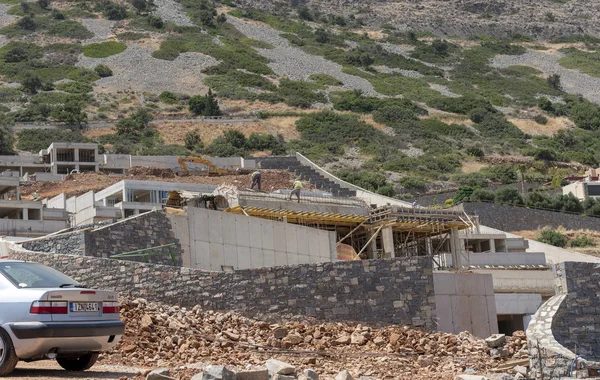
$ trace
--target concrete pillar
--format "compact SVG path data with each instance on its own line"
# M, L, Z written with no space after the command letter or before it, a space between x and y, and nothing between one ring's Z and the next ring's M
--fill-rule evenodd
M495 243L494 239L489 239L490 248L490 252L495 253L496 251Z
M382 228L381 232L381 236L383 244L383 247L385 258L393 258L395 257L395 253L393 235L393 231L391 226L386 227Z
M432 239L429 237L425 239L426 253L426 254L430 256L433 255L434 251Z
M366 249L366 251L368 259L377 259L377 247L376 238L374 238L371 242ZM367 237L369 239L371 239L375 233L375 231L373 230L368 232Z
M460 246L460 240L458 234L458 228L452 228L450 234L450 248L451 250L453 267L458 268L462 267L462 250Z
M23 220L29 220L28 212L28 208L27 210L26 208L22 210L22 214Z
M480 252L482 251L481 247L481 243L482 242L478 241L475 243L474 250L476 252Z
M74 148L74 162L79 162L79 148Z

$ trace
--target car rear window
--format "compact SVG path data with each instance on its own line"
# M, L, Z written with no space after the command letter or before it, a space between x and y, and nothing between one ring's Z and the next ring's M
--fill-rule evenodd
M0 274L4 275L5 277L17 287L22 288L51 288L70 285L78 287L79 283L67 276L51 268L41 264L24 262L6 262L0 264Z

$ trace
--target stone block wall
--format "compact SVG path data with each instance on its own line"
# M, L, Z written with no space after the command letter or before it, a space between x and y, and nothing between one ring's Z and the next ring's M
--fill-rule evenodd
M572 262L564 262L553 266L555 275L556 295L548 300L537 312L530 323L527 331L531 368L536 378L557 379L571 375L575 377L570 371L571 366L584 377L600 369L600 291L600 266L594 263Z
M175 265L183 265L181 256L182 248L174 234L170 219L163 211L152 211L104 226L91 229L84 229L65 234L46 237L27 242L22 244L23 248L33 251L107 258L115 254L127 252L174 243L176 246L149 251L153 253L170 251L177 252ZM172 258L168 255L149 256L149 262L158 264L173 265ZM134 261L144 261L142 257L128 259Z
M561 226L567 229L588 229L596 231L600 231L600 218L584 216L580 215L541 210L482 202L476 202L472 203L463 203L461 206L466 213L470 215L478 215L480 224L507 232L525 230L530 230L547 226L554 228Z
M235 310L249 316L276 320L296 316L308 316L323 320L345 320L361 322L401 324L435 329L435 301L431 257L417 257L402 259L336 262L241 270L230 272L211 272L197 269L149 264L100 258L28 252L20 248L12 248L10 258L36 261L59 270L89 286L115 290L120 294L189 307L200 305L207 309L222 310Z
M85 247L85 255L89 256L107 258L111 255L174 243L176 246L150 251L152 253L157 253L170 251L181 253L182 249L174 234L170 220L164 211L152 211L117 222L113 224L86 232ZM171 257L167 255L149 257L150 263L173 265ZM176 265L182 265L180 253L176 258ZM135 261L143 261L142 258L131 259Z

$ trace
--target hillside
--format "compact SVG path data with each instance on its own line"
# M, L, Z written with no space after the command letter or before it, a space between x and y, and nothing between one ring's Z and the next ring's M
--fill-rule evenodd
M513 183L521 180L560 183L560 178L600 162L600 91L600 40L596 22L598 8L585 6L584 1L498 2L455 1L328 3L224 2L217 4L203 0L132 0L123 4L104 0L78 2L39 0L35 2L4 1L0 8L0 100L0 123L8 127L21 122L46 122L85 126L86 120L120 119L116 127L91 125L83 131L24 130L17 133L14 148L35 153L52 141L97 141L107 152L139 154L204 154L214 156L284 154L298 150L347 180L383 194L410 197L417 194L467 186L484 187L492 183ZM9 131L0 133L0 153L14 153ZM225 114L235 119L228 122L200 122L192 117Z

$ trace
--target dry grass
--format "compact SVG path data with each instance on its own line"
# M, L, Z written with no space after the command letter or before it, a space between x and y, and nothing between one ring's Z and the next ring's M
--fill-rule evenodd
M367 123L371 125L375 128L379 130L386 130L390 127L387 127L386 125L378 123L373 119L372 115L368 114L370 115L360 115L360 119Z
M384 39L388 37L388 34L385 33L381 30L358 29L352 30L352 32L358 34L362 35L367 32L368 37L373 40L380 40Z
M115 133L113 127L106 127L102 128L89 128L85 130L84 129L83 135L88 138L95 140L102 136Z
M528 119L509 119L509 121L519 128L519 129L525 133L533 135L544 135L549 136L553 135L560 130L563 130L571 128L575 125L566 117L558 117L556 118L548 118L548 121L546 125L536 123L534 120Z
M478 172L482 169L487 167L489 166L488 164L476 161L467 161L462 163L461 172L466 174Z

